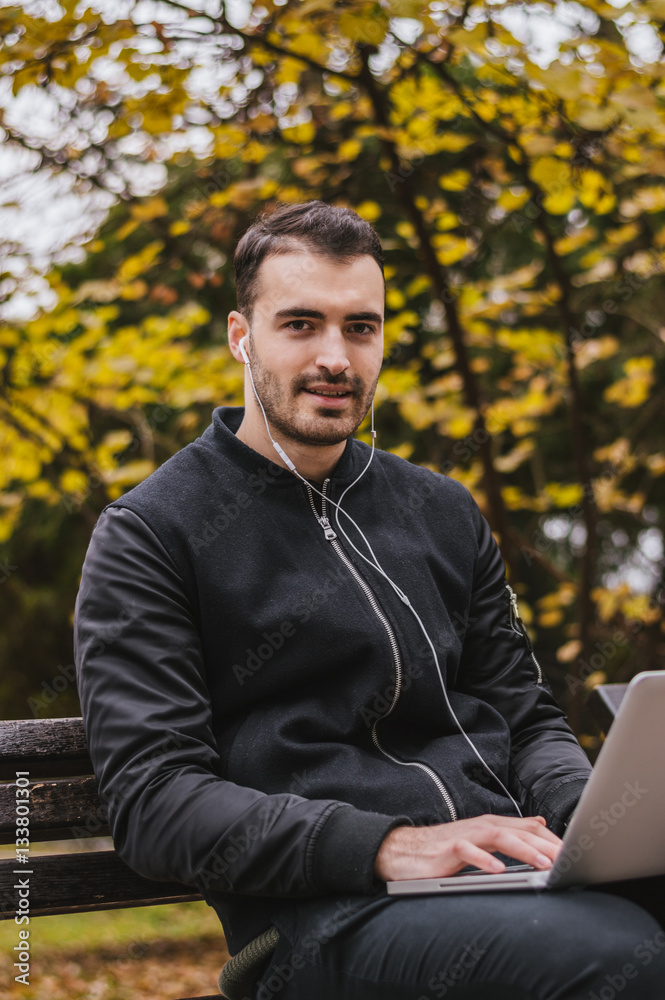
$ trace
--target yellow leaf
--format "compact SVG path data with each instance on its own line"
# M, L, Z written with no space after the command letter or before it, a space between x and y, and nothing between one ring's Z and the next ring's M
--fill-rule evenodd
M512 472L516 469L533 454L535 446L533 440L523 440L514 447L511 451L504 455L497 458L494 463L497 470L502 473Z
M88 478L83 471L75 469L67 469L60 475L60 485L63 492L74 494L86 493L89 488Z
M475 48L482 47L488 36L488 24L485 22L480 22L470 29L460 28L448 32L446 36L449 41L455 46L464 50L471 48Z
M139 227L139 222L134 219L130 219L117 230L116 237L119 240L123 240L134 232Z
M559 662L568 663L573 662L580 654L582 650L582 644L578 639L573 639L559 647L556 652L556 657Z
M538 624L545 628L554 627L560 624L563 619L563 613L559 610L553 610L540 614L538 617Z
M104 473L104 480L107 484L122 485L133 485L140 482L153 472L155 468L154 462L147 460L136 460Z
M567 214L571 210L575 203L576 199L574 190L571 188L556 194L548 194L543 200L543 206L548 213L555 215Z
M605 389L603 396L606 401L615 402L623 408L633 408L642 404L649 396L651 387L655 381L654 370L654 359L650 357L638 357L627 360L623 366L626 377L617 381Z
M436 248L436 254L437 258L444 266L448 266L462 259L475 249L474 243L470 239L458 237L448 234L442 234L431 239Z
M445 190L454 191L465 191L471 180L471 174L467 170L458 169L440 177L439 182L440 187Z
M504 486L501 491L504 502L507 508L511 510L530 509L534 509L534 498L527 496L519 487L513 486Z
M308 121L297 125L284 128L282 133L285 138L289 141L304 145L309 143L314 139L316 132L316 127L312 121Z
M651 474L656 477L662 476L665 472L665 454L661 453L657 453L648 456L645 463Z
M576 349L575 360L576 367L581 370L597 360L603 360L614 355L619 349L619 341L614 337L610 335L606 335L598 338L589 338L583 341L579 345Z
M530 197L528 190L522 187L515 187L502 191L497 200L497 204L507 212L512 212L520 208L529 201Z
M605 671L599 670L600 671L595 671L587 677L584 682L584 686L589 690L593 690L596 686L604 684L607 682L607 675Z
M214 152L216 157L222 159L230 158L238 154L247 141L247 136L244 130L239 126L232 124L220 126L214 130L215 141Z
M558 195L564 188L568 188L571 183L571 170L569 164L552 156L546 156L538 159L529 166L529 173L532 179L546 191Z
M542 68L529 62L528 67L529 75L545 85L547 89L557 96L567 101L576 101L579 97L581 92L582 72L581 68L574 66L564 68L559 64L552 67Z
M286 83L294 83L298 84L303 73L306 68L304 61L288 56L281 59L279 65L274 74L275 83L282 85ZM281 41L278 37L276 40Z
M418 275L408 285L406 290L407 294L410 298L414 298L421 294L421 293L429 290L431 286L431 280L429 276L425 275Z
M572 484L563 484L552 482L545 485L545 493L555 506L560 508L573 507L578 505L582 498L584 493L582 486L576 483Z
M616 206L616 197L613 193L609 192L601 197L597 202L594 210L597 215L603 215L608 213Z
M458 216L452 212L445 211L437 214L435 221L435 225L438 230L445 231L455 228L459 222Z
M351 161L355 160L362 149L362 142L355 138L351 138L343 142L338 146L337 152L340 160L344 160Z
M140 222L150 221L155 218L168 214L169 210L169 206L163 197L159 196L133 204L130 209L131 216Z
M373 201L364 201L355 208L356 213L362 218L369 222L373 222L381 216L381 208L377 202Z
M459 133L441 133L436 138L436 149L440 151L458 152L464 149L476 140L473 136L466 135Z
M119 267L117 273L117 277L123 282L132 280L145 271L152 267L164 246L163 241L153 241L148 244L138 253L127 258Z
M408 460L413 452L414 450L414 444L409 442L398 445L398 446L389 449L391 453L396 455L401 458Z
M404 220L399 222L395 226L395 232L403 238L407 240L415 236L415 230L411 222Z
M386 12L382 10L378 3L367 2L361 4L359 10L345 12L340 15L337 23L342 34L355 43L375 45L379 45L385 37L388 25L388 17Z
M141 279L124 284L120 291L120 297L126 300L133 301L144 297L148 291L148 287L145 281Z
M569 114L574 122L591 131L603 131L615 124L618 118L617 110L611 107L602 106L589 99L583 99L570 103Z
M462 439L466 437L472 432L474 423L474 413L461 414L445 422L446 432L449 437L456 439Z
M580 229L555 241L554 247L557 254L566 255L574 252L592 240L597 236L597 232L594 227L587 224Z
M396 288L389 288L386 293L386 305L392 310L399 310L405 305L406 297L402 291Z
M348 101L339 101L330 107L328 114L330 119L335 121L351 115L353 113L354 107L352 103Z
M628 619L641 621L646 624L652 624L661 618L661 611L659 607L653 605L648 594L637 594L629 597L622 602L622 612Z

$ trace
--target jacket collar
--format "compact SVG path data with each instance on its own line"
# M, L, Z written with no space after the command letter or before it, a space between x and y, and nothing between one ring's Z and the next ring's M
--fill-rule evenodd
M237 438L236 434L244 415L244 407L219 406L213 411L212 422L202 436L203 442L211 445L223 455L250 473L255 473L260 469L266 470L270 475L274 485L301 485L301 481L287 469L265 457ZM341 485L352 479L356 469L360 470L361 452L367 451L367 446L349 436L341 457L331 476L333 482Z

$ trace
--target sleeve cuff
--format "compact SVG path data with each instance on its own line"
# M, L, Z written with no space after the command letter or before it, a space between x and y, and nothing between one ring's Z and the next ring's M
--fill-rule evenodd
M374 874L374 865L377 853L387 834L397 826L413 826L412 820L404 816L398 817L360 811L351 806L344 805L334 811L325 823L318 836L313 859L313 879L316 889L322 892L340 891L373 894L384 884Z
M547 809L550 819L549 826L556 835L562 836L588 780L588 776L571 779L560 785L547 797Z

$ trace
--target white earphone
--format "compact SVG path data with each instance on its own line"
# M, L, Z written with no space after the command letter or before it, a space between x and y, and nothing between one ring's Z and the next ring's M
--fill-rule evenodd
M351 488L355 486L369 468L373 458L376 434L374 427L374 410L372 399L371 410L372 423L371 436L371 452L367 463L359 475L342 493L337 503L329 497L323 497L335 510L336 527L356 554L383 577L392 588L398 597L411 611L431 650L446 705L461 734L485 770L498 784L510 800L519 816L523 815L518 803L503 783L486 762L464 730L451 705L435 647L420 617L406 595L385 571L379 562L369 542L356 522L341 505L342 501ZM244 362L248 368L253 391L261 409L267 432L273 447L293 474L320 496L325 496L317 487L307 481L298 471L295 465L272 435L264 408L255 386L249 357L244 345L247 334L239 342L238 346ZM369 551L370 559L358 549L340 523L340 513L344 515L357 531Z
M250 366L250 360L244 345L245 340L248 338L246 334L239 342L238 346L242 357L244 362L248 366Z

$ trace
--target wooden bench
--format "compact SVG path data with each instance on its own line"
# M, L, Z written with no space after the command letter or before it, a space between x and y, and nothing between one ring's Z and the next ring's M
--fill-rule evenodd
M0 843L14 845L16 834L16 772L25 772L29 782L28 814L31 843L64 840L77 842L78 852L43 856L29 855L29 865L23 866L12 857L0 861L0 919L14 918L20 903L15 885L18 878L15 871L24 867L31 870L29 904L31 918L35 916L201 900L201 896L189 887L177 882L163 883L146 879L135 873L112 851L87 851L82 842L89 838L107 836L109 832L105 810L99 800L81 718L0 722ZM604 731L611 726L626 689L626 685L605 685L592 690L587 704ZM214 1000L210 995L199 1000Z
M31 843L66 840L77 842L78 852L41 856L30 854L28 864L20 864L14 856L0 861L0 919L14 918L22 905L15 885L22 876L15 871L29 871L29 917L37 916L191 901L203 898L190 887L176 882L157 882L137 875L111 850L85 850L85 839L110 835L106 814L99 800L81 718L0 721L0 843L16 845L17 801L28 803L29 837ZM29 798L16 799L17 772L24 772L29 781ZM197 1000L219 1000L220 994L216 994Z

